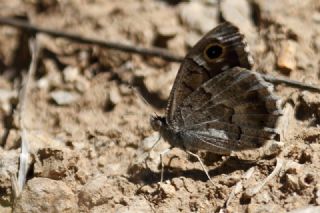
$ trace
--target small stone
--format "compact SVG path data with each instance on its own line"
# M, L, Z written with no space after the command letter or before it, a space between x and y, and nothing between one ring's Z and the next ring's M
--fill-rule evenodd
M287 160L287 161L283 169L286 173L291 174L297 174L301 173L303 169L303 165L295 162L291 160Z
M119 89L115 86L113 86L111 87L106 100L106 104L105 107L107 111L109 111L113 109L117 104L121 102L122 98L121 93L120 95Z
M288 74L296 68L296 61L295 57L296 49L296 43L292 41L283 41L280 45L280 51L277 60L277 66L283 73L288 75Z
M269 141L267 142L266 142L264 147L263 148L263 156L274 156L278 154L283 150L284 144L283 142L273 141Z
M44 61L43 59L44 70L48 71L47 72L46 78L48 79L49 83L49 87L57 87L59 88L62 82L62 77L61 72L58 67L58 66L53 60L49 59L45 59Z
M33 178L27 182L26 188L22 192L16 201L14 205L13 212L16 213L39 212L44 212L42 211L51 212L55 212L74 213L78 212L78 207L76 197L72 191L64 182L50 179L46 178Z
M63 78L65 82L73 82L77 80L79 75L79 69L76 67L69 66L67 67L63 70Z
M300 186L299 181L297 177L298 176L295 176L290 174L286 174L285 178L286 180L286 184L288 188L294 191L296 191L300 189Z
M184 181L183 178L173 178L171 181L173 186L178 190L185 187Z
M179 14L182 21L185 24L190 28L198 31L203 34L204 33L206 33L219 23L217 23L218 15L218 11L216 7L208 5L205 5L199 1L191 1L187 3L181 3L179 9Z
M131 95L133 91L132 88L129 87L125 85L121 84L122 85L119 85L120 94L124 96L127 95Z
M81 211L79 212L93 212L94 208L102 205L103 204L110 204L107 206L113 205L116 203L122 202L124 197L130 198L134 196L133 192L135 188L132 183L130 183L124 178L118 178L116 179L111 177L107 177L102 175L98 175L90 179L80 190L78 194L78 199L79 207Z
M58 90L50 93L51 98L55 101L56 104L61 105L69 105L73 103L79 99L80 97L77 93L64 91L62 90Z
M43 148L45 149L39 149L37 153L37 154L39 161L37 161L34 165L34 173L38 176L45 177L57 180L61 180L68 175L69 169L70 168L78 168L77 164L79 161L79 156L78 156L74 153L65 149Z
M36 84L39 89L48 90L49 86L49 82L48 78L44 77L40 79L39 79Z
M110 100L112 104L116 105L117 104L121 101L122 98L117 87L113 87L110 89L109 96Z
M221 12L222 17L227 21L228 21L234 24L240 28L240 31L246 35L247 41L251 41L252 40L257 36L257 33L254 27L252 20L252 16L249 2L245 0L222 0L220 4Z
M157 34L159 34L161 37L172 38L177 34L177 29L175 27L171 26L157 26L156 30Z
M87 50L84 50L80 51L80 52L78 56L78 61L81 68L84 68L89 66L90 64L90 54Z
M85 78L81 76L78 76L80 77L76 80L75 87L77 90L78 91L82 93L83 93L89 89L90 85L89 81Z
M19 144L20 140L20 135L18 131L19 130L12 129L11 128L7 137L5 145L5 149L8 150L13 149L18 147L20 143Z
M257 203L262 203L260 204L267 203L268 203L272 201L272 197L270 196L269 192L265 191L263 191L257 194L256 195L255 200L256 198Z
M155 192L155 188L153 188L149 185L146 185L142 186L139 190L139 192L146 194L151 194Z
M174 196L176 191L174 187L175 186L173 186L169 183L159 183L160 185L160 189L164 194L165 197L170 198L168 197L172 197Z
M156 35L153 43L154 43L155 46L162 47L164 48L168 46L168 41L176 36L177 32L176 27L172 26L157 26L156 29Z
M0 110L2 110L6 113L9 113L11 110L11 106L12 102L16 100L18 95L16 91L9 90L5 89L0 89Z

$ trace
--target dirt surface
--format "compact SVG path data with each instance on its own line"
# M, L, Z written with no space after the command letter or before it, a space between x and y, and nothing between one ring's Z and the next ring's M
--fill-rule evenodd
M79 44L59 38L53 38L46 35L39 35L38 39L44 47L27 102L25 124L30 145L31 159L26 185L18 198L13 195L11 174L17 174L19 161L21 128L17 116L19 101L18 95L23 74L27 71L31 60L28 48L29 34L8 26L0 26L0 212L92 212L286 212L301 208L320 205L320 94L289 88L284 85L277 85L274 90L282 97L285 116L282 139L283 144L282 151L278 156L270 155L254 164L208 153L199 153L208 169L214 185L207 178L196 158L188 156L183 150L173 149L164 159L165 167L164 182L160 184L159 154L169 146L164 141L153 151L145 164L144 157L157 138L149 124L149 118L154 112L162 114L179 65L156 58L139 56L113 50L107 50L98 46ZM246 37L255 60L255 69L260 72L285 77L307 83L320 85L320 2L316 0L268 0L239 0L173 1L148 0L130 1L79 0L57 1L10 0L1 2L0 16L8 16L28 20L33 24L78 34L84 36L149 47L154 46L165 48L182 56L201 36L219 23L227 20L237 25ZM250 195L249 191L264 180L276 168L277 159L283 159L281 170L255 194ZM146 104L129 85L133 83L150 104ZM238 183L239 189L226 208L226 202ZM244 178L246 172L249 178Z

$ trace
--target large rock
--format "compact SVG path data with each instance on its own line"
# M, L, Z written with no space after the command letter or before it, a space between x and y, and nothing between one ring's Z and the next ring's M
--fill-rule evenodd
M20 196L15 203L13 213L29 213L31 212L36 213L48 212L53 213L69 213L78 212L78 209L76 197L69 187L65 183L61 181L52 180L47 178L32 178L27 184L26 188L22 192Z

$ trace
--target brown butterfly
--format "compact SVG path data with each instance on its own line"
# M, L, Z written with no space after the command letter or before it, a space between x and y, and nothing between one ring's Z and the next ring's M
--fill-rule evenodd
M252 62L242 35L236 27L230 23L223 23L206 34L189 52L183 61L175 80L169 99L165 117L152 116L151 125L154 130L159 131L161 136L174 147L178 147L185 150L204 150L219 154L229 154L234 151L257 148L262 146L267 140L279 138L276 128L276 124L281 114L279 104L279 98L273 94L272 87L269 83L265 82L258 73L250 71Z

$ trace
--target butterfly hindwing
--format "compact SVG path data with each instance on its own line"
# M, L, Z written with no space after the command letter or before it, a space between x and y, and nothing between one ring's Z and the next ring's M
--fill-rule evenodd
M176 111L174 119L181 125L180 128L186 135L184 140L191 140L200 146L204 146L206 150L216 152L226 150L238 150L254 148L261 146L266 140L275 138L277 134L276 127L278 119L281 115L279 108L279 98L273 94L271 86L262 79L258 74L243 68L236 67L222 73L207 81L185 99L183 101Z

